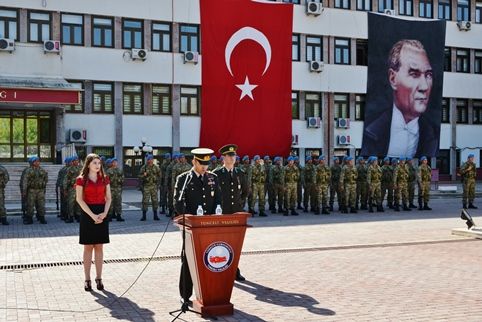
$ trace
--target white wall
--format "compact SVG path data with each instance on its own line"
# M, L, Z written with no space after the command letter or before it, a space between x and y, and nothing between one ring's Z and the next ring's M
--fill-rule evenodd
M201 121L200 117L189 116L180 117L180 147L195 147L199 146L200 132Z
M307 120L292 120L292 135L298 135L298 145L292 146L295 148L314 148L323 146L323 132L322 128L307 128Z
M123 146L139 146L141 143L141 138L143 137L147 138L147 144L153 146L172 146L172 116L150 116L128 115L124 115L122 120L123 124L122 138Z
M452 140L451 125L449 124L443 123L441 124L440 141L440 149L449 149L452 145Z
M115 120L114 115L96 114L90 114L88 115L82 114L64 113L64 127L67 134L70 129L87 129L87 140L86 145L101 146L111 146L115 145Z

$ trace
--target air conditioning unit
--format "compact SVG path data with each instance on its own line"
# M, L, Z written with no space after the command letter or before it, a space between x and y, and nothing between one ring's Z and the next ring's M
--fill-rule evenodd
M83 129L70 129L69 132L69 139L70 143L85 143L87 140L87 130Z
M134 60L146 60L147 58L147 50L143 49L138 49L134 48L132 49L131 50L131 58Z
M457 25L460 31L467 31L471 30L471 22L469 21L459 21L458 20Z
M384 9L384 14L388 15L392 15L393 17L395 14L395 10L391 9Z
M337 123L337 127L340 128L348 129L350 126L350 120L346 118L338 118Z
M199 57L199 53L195 51L186 51L184 54L184 63L190 63L197 64L198 62Z
M320 61L310 61L309 64L310 68L310 72L317 72L319 73L323 71L324 66L324 62Z
M61 49L61 46L60 41L50 40L46 40L43 45L44 51L44 53L59 53Z
M350 143L350 136L348 135L338 135L337 139L338 143L338 145L349 145Z
M321 125L321 121L320 117L309 117L307 121L307 127L310 128L320 128Z
M298 145L298 135L292 135L292 144L290 145L294 146Z
M1 38L0 39L0 51L7 51L11 52L14 51L15 47L15 42L13 39Z
M316 16L320 15L323 11L324 9L322 3L321 3L314 1L307 1L306 4L306 14L308 15L312 15Z

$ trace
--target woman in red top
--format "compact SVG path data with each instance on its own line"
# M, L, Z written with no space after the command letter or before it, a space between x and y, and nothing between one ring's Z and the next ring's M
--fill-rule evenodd
M80 234L79 243L84 245L83 260L85 279L84 289L87 291L92 291L90 276L90 272L93 252L95 249L95 254L96 282L98 291L104 289L102 281L103 251L103 244L109 243L109 231L108 220L104 220L106 219L111 202L111 194L109 177L105 176L102 167L100 157L95 154L89 154L86 158L83 168L80 175L76 181L76 199L82 211L80 222Z

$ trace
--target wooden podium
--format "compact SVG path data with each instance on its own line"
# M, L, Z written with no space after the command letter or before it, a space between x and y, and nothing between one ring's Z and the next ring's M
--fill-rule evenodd
M185 249L196 298L193 302L193 309L201 313L203 317L227 315L233 315L233 305L230 300L245 234L247 226L247 219L252 214L241 212L225 215L206 215L202 216L186 215L184 224L182 216L178 216L175 220L180 229L186 228L186 239Z

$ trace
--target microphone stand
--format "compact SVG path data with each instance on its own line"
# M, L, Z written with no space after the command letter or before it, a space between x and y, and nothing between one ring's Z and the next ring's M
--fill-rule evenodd
M182 214L182 246L181 257L182 265L181 272L185 269L187 265L187 260L185 252L186 234L185 229L185 208ZM175 318L170 322L172 322L180 318L180 315L187 312L192 312L202 316L201 312L195 311L189 308L188 301L183 298L183 302L180 309L179 309L170 312L168 313ZM192 174L192 169L184 183L179 196L178 201L181 201L184 196L184 192L187 185L191 182L193 177ZM183 294L185 294L186 290L185 272L182 273L181 283L183 291ZM215 320L218 319L215 317L209 317ZM188 270L187 274L190 274L190 271ZM176 315L173 315L178 312L180 312Z

